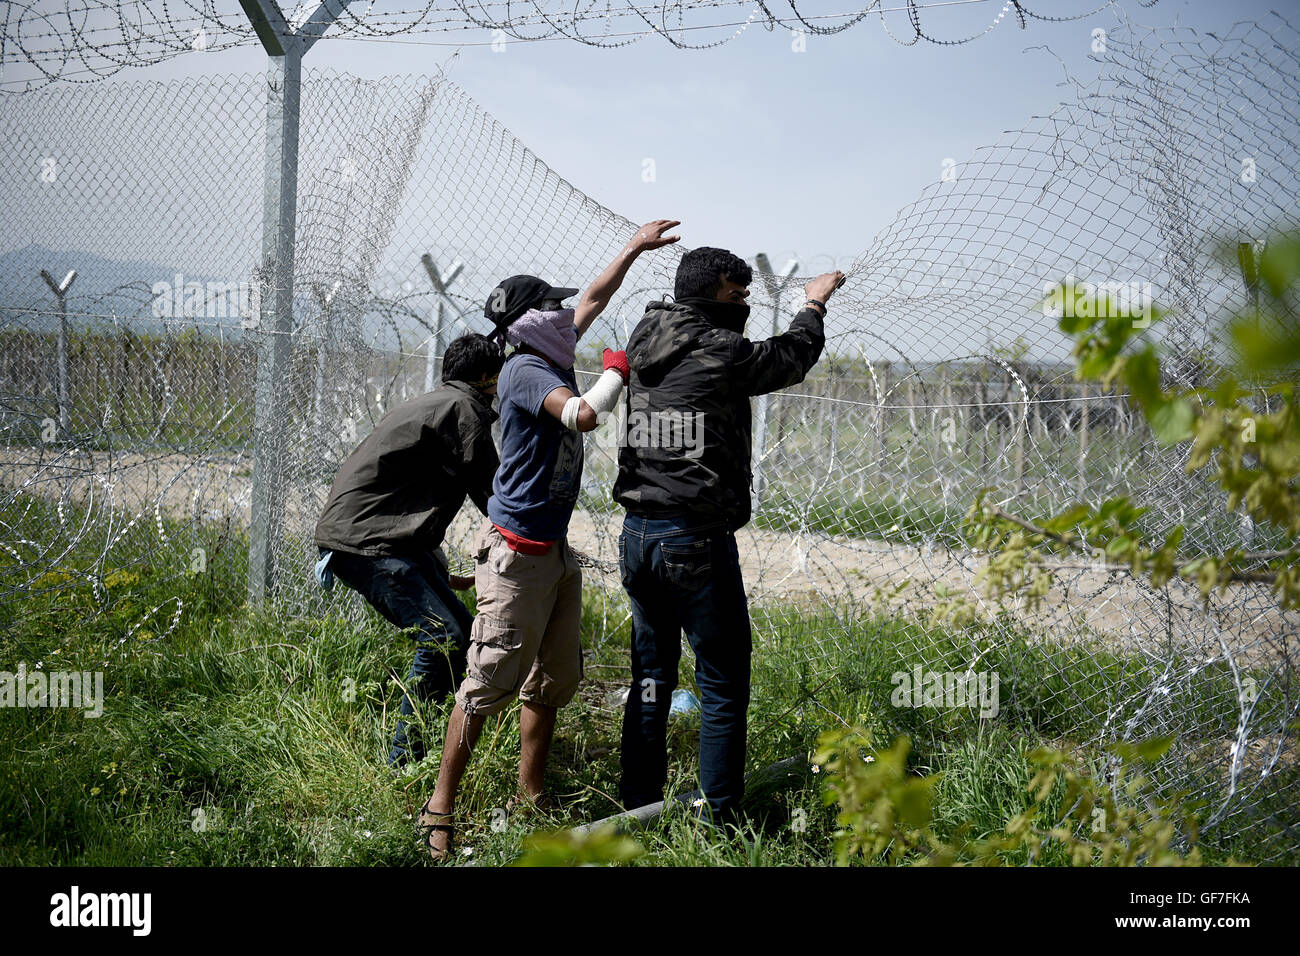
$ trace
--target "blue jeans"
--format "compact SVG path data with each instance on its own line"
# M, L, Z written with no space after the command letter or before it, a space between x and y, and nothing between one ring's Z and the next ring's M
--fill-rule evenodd
M629 810L662 799L667 769L666 734L671 695L677 684L683 631L695 655L695 674L702 702L699 779L713 822L736 823L743 794L752 635L735 537L722 523L705 525L686 517L648 518L628 513L619 540L621 578L631 602L633 628L631 646L632 678L622 729L620 798Z
M431 555L411 555L400 557L369 557L336 550L329 567L341 581L361 594L382 616L400 628L419 627L417 646L407 685L418 701L443 701L463 681L469 638L473 617L451 588L445 570ZM426 750L418 730L403 720L398 722L388 763L399 764L410 758L421 760ZM410 695L404 695L399 712L405 718L415 713Z

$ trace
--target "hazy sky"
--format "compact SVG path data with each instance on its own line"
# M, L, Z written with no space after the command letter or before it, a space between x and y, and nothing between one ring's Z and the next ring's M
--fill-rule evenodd
M323 40L307 56L307 68L335 68L368 77L425 73L445 63L452 79L563 176L601 203L634 220L679 218L687 245L724 245L747 257L763 249L780 265L789 254L853 257L928 183L940 178L944 158L965 159L976 148L1052 109L1064 95L1062 60L1080 80L1097 74L1098 64L1090 59L1094 28L1113 29L1118 15L1109 9L1073 23L1032 22L1022 31L1013 16L976 41L957 47L901 46L872 17L836 37L807 36L805 52L794 52L791 32L752 27L733 42L707 51L679 51L657 35L612 51L567 41L511 42L495 53L490 33L417 34L413 42ZM1181 24L1219 34L1241 20L1258 20L1271 9L1289 10L1280 0L1161 0L1148 9L1131 0L1121 5L1132 22L1155 26ZM140 79L258 71L266 59L258 47L190 53L154 67L122 71L116 79ZM957 36L988 23L1002 6L1000 0L926 11L925 26L943 36ZM1079 13L1089 0L1040 0L1029 7L1045 14ZM903 36L908 31L902 13L893 13L889 22ZM851 1L821 6L825 11L853 9ZM655 181L643 181L647 159L654 162ZM395 0L376 0L375 9L400 8Z

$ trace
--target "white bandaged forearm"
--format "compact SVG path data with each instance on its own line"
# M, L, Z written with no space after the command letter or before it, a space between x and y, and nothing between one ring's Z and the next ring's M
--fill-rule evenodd
M615 369L610 368L604 371L596 383L582 397L574 396L567 401L562 411L561 420L563 425L571 430L578 431L578 418L583 401L598 415L612 411L617 402L623 387L623 376Z

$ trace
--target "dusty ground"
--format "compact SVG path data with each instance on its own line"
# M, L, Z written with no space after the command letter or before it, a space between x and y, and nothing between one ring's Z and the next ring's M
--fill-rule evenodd
M1262 587L1239 588L1212 602L1207 613L1194 590L1177 584L1157 593L1130 577L1085 566L1060 567L1056 584L1039 611L1011 607L1010 613L1046 639L1065 640L1096 633L1139 649L1172 644L1191 645L1211 657L1229 651L1243 664L1296 652L1297 616L1281 614ZM902 611L927 612L942 601L935 589L979 601L994 611L974 583L983 556L967 552L932 550L869 539L756 530L751 525L737 535L743 570L753 602L859 609L872 603ZM18 489L53 501L61 498L146 516L224 520L247 525L250 513L252 461L248 458L71 451L50 447L11 447L0 454L0 485L6 497ZM591 558L587 583L617 589L617 536L622 514L613 508L607 516L579 510L569 528L571 545ZM294 481L286 510L285 539L307 541L328 486L323 479ZM453 554L466 555L483 518L468 507L453 525L447 540Z

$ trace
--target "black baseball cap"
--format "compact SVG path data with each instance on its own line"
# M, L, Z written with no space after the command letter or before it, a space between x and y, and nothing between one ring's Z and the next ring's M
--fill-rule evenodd
M562 300L576 294L579 289L553 286L538 277L527 275L515 275L503 281L489 294L484 307L484 315L493 322L497 329L502 331L528 310L549 299Z

